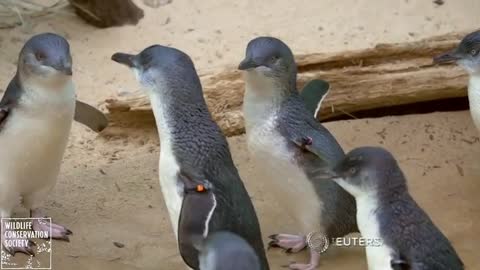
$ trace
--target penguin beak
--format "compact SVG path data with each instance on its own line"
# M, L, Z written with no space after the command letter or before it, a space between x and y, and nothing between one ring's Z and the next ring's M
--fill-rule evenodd
M66 75L71 76L72 76L73 73L72 68L73 67L67 67L67 68L63 70Z
M72 76L73 72L72 69L72 65L70 64L59 64L57 65L53 65L52 67L61 73L62 73L68 76Z
M59 70L62 72L66 75L68 76L72 76L73 72L72 70L72 66L71 65L67 65L63 67Z
M245 70L258 67L262 65L258 63L253 59L247 58L246 58L239 64L238 69L241 70Z
M123 64L131 68L135 67L134 58L135 56L130 54L122 53L116 53L112 55L111 60L112 60L118 63Z
M462 56L455 50L448 52L435 57L433 60L436 64L450 63L455 62L462 59Z

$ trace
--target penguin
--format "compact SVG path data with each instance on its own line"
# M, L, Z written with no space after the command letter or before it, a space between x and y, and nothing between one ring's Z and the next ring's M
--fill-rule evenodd
M72 60L68 42L61 36L51 33L43 33L32 37L26 42L19 55L17 72L9 84L0 102L0 144L3 148L0 152L0 218L10 218L14 207L20 204L29 209L31 218L44 218L40 207L47 196L56 183L65 149L67 144L72 122L75 118L99 132L105 128L107 120L101 112L87 104L76 100L72 78ZM63 226L52 223L33 220L32 224L35 231L49 231L51 226L51 238L69 241L69 236L72 232ZM34 256L33 248L34 243L30 241L27 245L20 247L7 247L3 241L2 245L12 256L19 252ZM7 229L2 222L2 235L6 235Z
M260 263L258 257L252 247L241 237L233 233L226 231L220 231L209 235L206 239L198 237L195 246L199 251L199 260L200 270L260 270Z
M449 241L435 225L424 210L418 205L409 193L405 177L397 162L390 152L382 148L376 147L362 147L351 150L346 156L333 170L323 169L324 179L330 179L334 181L355 197L357 206L357 220L361 235L367 240L376 240L381 245L367 245L366 251L369 270L405 269L440 270L455 270L464 269L463 263Z
M479 30L467 35L454 50L442 54L434 58L434 62L440 64L445 63L456 62L466 70L469 74L468 96L470 111L473 121L477 129L480 131L480 30Z
M299 227L296 234L275 234L270 236L269 247L278 247L291 252L298 252L307 246L306 235L313 232L324 235L329 239L344 236L350 233L358 232L356 221L356 208L354 198L334 182L317 181L316 171L323 167L331 167L344 158L344 151L331 133L314 118L314 113L306 107L305 99L299 94L296 86L297 70L293 55L289 47L280 40L272 37L258 37L248 43L245 59L240 63L238 69L243 70L246 85L243 107L248 147L253 159L257 161L267 178L265 182L270 190L285 202L283 206L287 214L296 219ZM319 265L320 254L313 249L310 249L310 260L307 264L293 263L288 266L292 269L314 269Z
M189 236L200 232L204 237L215 231L226 230L238 234L253 247L260 261L261 269L269 269L266 257L259 224L253 204L233 162L227 142L219 127L213 120L205 102L201 84L192 60L187 54L177 49L160 45L152 45L136 55L115 52L111 60L132 68L137 79L149 95L156 122L160 140L159 181L172 226L182 257L187 265L194 269L198 269L198 253ZM206 189L208 192L186 196L185 183L195 183L199 181L208 181L213 187L213 193Z

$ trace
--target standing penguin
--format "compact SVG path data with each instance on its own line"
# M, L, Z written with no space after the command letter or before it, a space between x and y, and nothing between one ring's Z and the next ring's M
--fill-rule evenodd
M279 40L271 37L259 37L249 42L246 52L246 57L239 65L239 70L245 70L245 78L246 86L243 109L249 150L258 163L269 177L266 182L271 190L285 202L284 209L300 223L299 235L279 234L269 236L272 240L268 245L279 247L291 252L298 252L307 246L305 234L315 231L330 238L340 237L358 231L355 218L356 211L354 198L335 183L330 181L317 181L315 173L319 168L333 166L344 158L344 152L333 136L314 117L312 110L307 108L296 87L297 70L293 54L286 44ZM310 249L310 262L306 264L291 264L290 269L314 269L318 266L320 254Z
M220 231L208 236L205 240L201 239L194 245L199 251L199 260L200 270L260 270L261 268L258 258L251 246L242 238L237 235L230 232Z
M362 237L368 240L379 240L383 245L367 245L366 250L369 270L385 270L390 269L397 270L457 270L464 269L463 263L448 240L434 224L427 214L421 209L410 195L408 191L406 180L394 157L385 149L374 147L360 147L349 152L343 161L332 170L325 170L326 177L331 178L356 198L357 208L357 221Z
M205 237L211 232L226 230L237 234L246 239L256 252L260 260L261 269L268 269L259 223L252 203L232 159L227 142L218 126L212 119L203 96L201 84L192 61L188 55L176 49L159 45L152 45L136 55L117 53L112 56L112 60L132 68L139 82L146 88L150 98L158 129L161 145L159 165L160 184L175 235L178 239L180 252L185 262L194 269L198 269L198 252L192 243L191 236L199 232ZM191 187L196 187L196 183L209 183L197 193L192 193ZM213 190L208 189L211 185Z
M0 218L10 218L14 207L21 203L30 211L32 218L40 218L44 217L40 209L42 203L56 183L73 119L77 119L97 131L101 131L106 125L106 119L101 112L86 104L79 102L77 109L74 89L72 81L72 61L68 42L63 37L49 33L43 33L35 36L28 40L22 49L19 56L17 73L11 81L0 103L0 144L3 148L0 152ZM71 231L60 225L45 223L33 220L33 231L49 231L52 226L52 238L68 241ZM3 244L8 252L13 255L17 252L33 255L32 242L22 247L7 247ZM6 235L6 227L2 225L2 235Z
M434 62L439 63L457 62L461 66L466 69L470 76L468 90L468 97L470 108L470 112L474 123L477 129L480 131L480 30L475 32L474 32L467 35L454 50L445 53L434 58Z

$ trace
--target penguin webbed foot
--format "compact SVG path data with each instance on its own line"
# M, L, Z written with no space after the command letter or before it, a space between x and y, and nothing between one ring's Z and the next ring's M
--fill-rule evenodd
M30 240L27 240L26 245L27 246L21 246L9 247L2 243L2 246L6 252L12 256L15 256L16 253L22 253L29 256L35 256L34 248L36 245L36 243ZM14 239L10 238L7 240L14 240L12 241L20 240L24 241L24 239Z
M1 228L2 242L0 245L0 249L3 248L6 252L12 256L15 256L16 253L22 253L29 256L35 256L34 248L36 245L36 243L30 240L26 240L22 238L12 237L8 237L14 235L13 230L11 229L7 229L5 224L2 224ZM7 241L17 244L15 246L11 246L7 245ZM21 245L18 244L21 243Z
M288 264L288 268L294 270L313 270L317 269L318 265L309 264L305 264L293 263L289 265Z
M319 265L320 255L321 254L311 249L310 250L310 259L309 263L305 264L304 264L293 262L289 264L288 268L294 270L316 270Z
M46 219L38 210L34 210L30 212L32 218L36 218L32 223L32 227L34 231L46 231L50 232L51 230L51 235L50 235L52 239L65 241L70 243L69 236L73 234L73 232L65 227L61 225L56 224L47 220Z
M73 235L72 231L64 227L64 226L40 220L35 220L33 223L33 230L36 231L50 231L50 225L51 227L51 238L56 240L60 240L68 242L70 242L69 237L69 235Z
M267 250L273 248L279 248L283 249L286 253L296 253L304 249L305 249L306 245L307 245L305 236L298 235L282 234L275 234L268 236L271 240L268 244Z

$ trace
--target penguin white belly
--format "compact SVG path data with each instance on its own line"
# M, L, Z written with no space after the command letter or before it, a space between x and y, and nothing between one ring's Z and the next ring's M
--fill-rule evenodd
M378 219L375 212L378 207L377 199L375 197L367 196L364 196L356 198L357 206L357 223L362 237L368 240L375 240L382 239L380 234ZM368 270L386 270L391 269L392 249L385 244L382 240L382 244L378 246L367 246L366 250L368 266Z
M471 75L470 78L468 91L468 95L470 111L473 121L478 131L479 130L480 132L480 75Z
M25 207L31 206L42 200L56 183L64 152L67 144L74 113L74 106L72 101L71 106L67 104L59 110L47 109L35 112L16 109L9 115L5 125L0 132L0 204L7 212L19 202L20 198L24 199ZM15 204L11 203L13 199L17 200Z
M169 139L162 139L161 144L161 149L159 165L159 174L160 184L165 203L169 214L170 219L176 239L178 239L178 222L182 203L183 199L180 192L181 188L180 184L177 180L177 174L180 168L172 151L171 145Z
M266 178L264 182L267 189L273 191L273 194L283 202L283 206L290 216L296 219L304 233L320 230L320 216L322 208L322 204L321 200L316 193L314 187L301 168L297 166L292 152L288 150L286 140L275 128L275 116L271 116L262 123L258 123L254 126L247 129L247 137L249 150L252 156L255 160L258 168L262 171Z
M174 154L172 146L172 138L170 129L167 123L168 122L168 118L161 101L161 97L154 93L151 93L150 99L155 117L160 140L159 176L159 180L163 197L168 211L171 224L175 235L175 239L178 240L178 222L183 201L182 193L183 191L183 185L177 180L180 167Z

